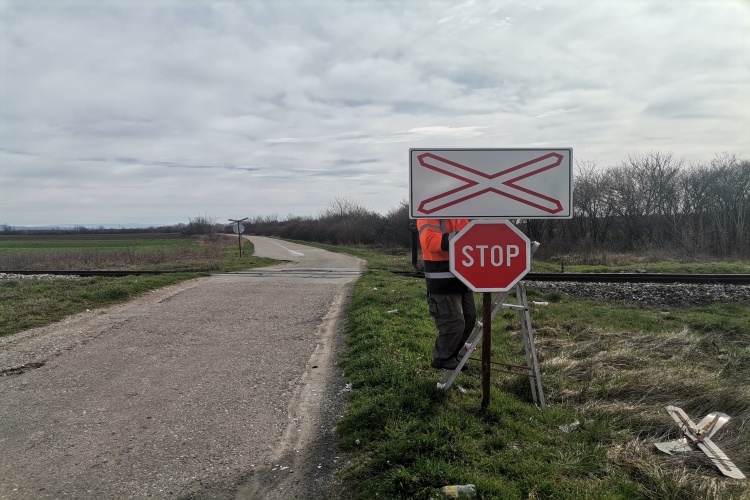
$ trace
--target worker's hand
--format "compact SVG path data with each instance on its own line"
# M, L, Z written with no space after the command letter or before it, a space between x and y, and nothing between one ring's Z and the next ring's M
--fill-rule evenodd
M451 232L449 233L442 233L441 246L441 250L445 251L449 251L449 241L458 233L456 232Z

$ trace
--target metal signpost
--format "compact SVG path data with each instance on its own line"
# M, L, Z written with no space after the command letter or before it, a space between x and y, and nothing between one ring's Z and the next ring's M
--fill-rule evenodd
M241 223L249 219L247 217L237 220L231 219L227 219L237 225L233 225L233 231L238 235L239 253L239 257L242 258L242 252L241 241L242 239L241 234L244 233L244 225Z
M481 340L482 344L482 408L489 406L491 365L503 365L505 372L529 377L534 401L543 411L546 407L539 369L525 288L519 281L530 269L530 259L540 244L531 242L521 231L504 219L572 218L572 148L534 149L410 149L409 207L411 219L476 218L450 241L450 271L473 291L483 293L483 317L470 336L456 370L445 372L437 387L443 389L449 388ZM518 311L527 366L493 363L491 359L491 321L502 307ZM516 291L516 304L505 304L504 301L513 287ZM493 301L492 292L497 292Z

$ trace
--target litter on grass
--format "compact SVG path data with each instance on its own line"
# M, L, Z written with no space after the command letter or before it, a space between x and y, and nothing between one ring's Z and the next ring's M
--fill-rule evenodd
M681 439L662 443L654 443L656 448L665 453L670 454L691 451L697 448L702 450L725 476L737 479L747 479L742 472L710 438L731 419L726 413L712 412L706 416L696 425L681 408L671 405L666 407L667 412L679 426L684 435Z
M594 424L594 420L588 419L581 423L577 418L574 422L557 427L565 433L569 433L580 428L583 424L584 427L589 426Z

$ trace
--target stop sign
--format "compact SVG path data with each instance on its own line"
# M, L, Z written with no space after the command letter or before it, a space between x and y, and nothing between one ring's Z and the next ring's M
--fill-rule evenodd
M473 220L449 242L450 260L450 271L474 292L486 292L509 291L530 269L530 240L512 224L503 220Z

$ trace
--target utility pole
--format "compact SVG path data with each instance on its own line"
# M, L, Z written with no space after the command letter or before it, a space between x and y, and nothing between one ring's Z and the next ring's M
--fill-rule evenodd
M239 255L241 259L242 256L241 239L241 235L244 231L244 225L240 224L244 221L248 220L248 217L238 220L232 219L227 219L232 222L236 223L236 227L235 231L238 235Z

